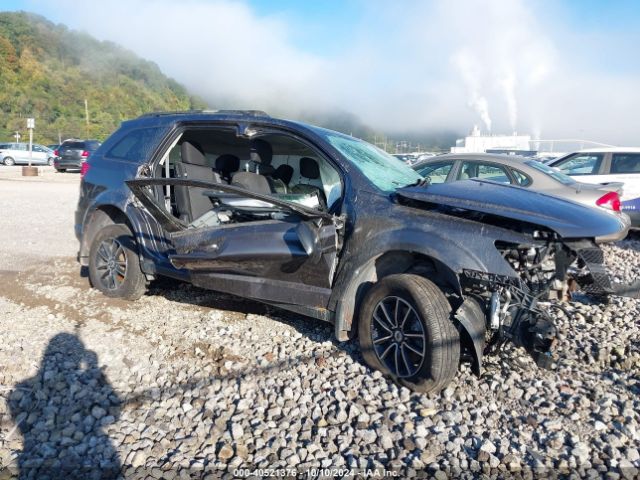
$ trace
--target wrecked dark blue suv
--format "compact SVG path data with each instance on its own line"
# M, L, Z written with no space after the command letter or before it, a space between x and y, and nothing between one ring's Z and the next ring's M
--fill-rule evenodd
M550 316L541 302L571 276L585 289L602 296L612 292L597 242L625 237L627 228L616 216L530 190L475 180L433 186L406 165L366 142L332 131L295 122L276 119L255 110L150 114L124 123L87 161L76 216L76 233L80 242L79 261L88 267L92 285L108 296L135 299L143 295L147 282L159 275L187 281L199 286L258 300L333 323L338 340L358 337L366 363L416 391L432 391L444 387L456 373L461 360L470 361L479 373L484 351L510 341L530 351L540 365L548 365L556 332Z

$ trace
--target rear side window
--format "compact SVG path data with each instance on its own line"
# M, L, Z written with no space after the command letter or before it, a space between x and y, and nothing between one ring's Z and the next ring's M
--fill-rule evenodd
M640 173L640 153L615 153L612 157L610 174L636 173Z
M453 166L453 162L448 162L444 163L434 163L426 165L416 168L416 171L425 177L429 177L431 184L445 183L448 175Z
M531 180L527 175L520 171L512 168L511 171L516 180L516 184L523 187L529 186L531 184Z
M599 173L601 162L602 164L603 154L599 153L579 153L571 156L558 163L553 165L567 175L595 175Z
M158 128L145 128L132 131L114 145L105 156L135 162L145 159L149 152L155 146L161 132Z
M504 167L496 164L486 164L478 162L464 162L459 175L460 180L475 178L509 184L511 181Z

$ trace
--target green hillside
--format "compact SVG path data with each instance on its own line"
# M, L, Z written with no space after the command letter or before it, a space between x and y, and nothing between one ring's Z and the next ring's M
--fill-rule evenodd
M180 84L164 75L156 65L111 42L101 42L86 34L70 30L62 25L56 25L42 17L28 13L0 12L0 142L11 140L17 129L27 139L26 118L33 117L37 120L33 140L39 143L57 143L58 138L81 137L104 139L123 121L149 111L164 110L182 110L205 107L202 101L191 96ZM85 98L88 105L89 121L87 126L85 114Z

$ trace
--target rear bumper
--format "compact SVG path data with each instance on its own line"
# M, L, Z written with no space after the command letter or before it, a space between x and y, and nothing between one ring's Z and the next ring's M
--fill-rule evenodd
M613 242L617 241L622 240L627 237L629 231L632 226L632 222L629 215L625 213L618 214L621 225L621 229L613 233L601 236L595 238L595 242L599 244Z
M54 162L54 167L57 169L80 169L83 162L82 160L74 160L56 159Z

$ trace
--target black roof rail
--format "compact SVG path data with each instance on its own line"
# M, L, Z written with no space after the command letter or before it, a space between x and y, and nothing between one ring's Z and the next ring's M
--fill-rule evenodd
M197 110L171 111L158 111L145 113L140 116L141 118L145 117L164 116L197 114L214 114L237 115L246 115L258 117L270 117L266 112L259 110L207 110L199 109Z
M214 112L216 113L225 114L229 114L246 115L260 117L270 117L266 112L259 110L235 110L231 109L229 110L218 110Z

